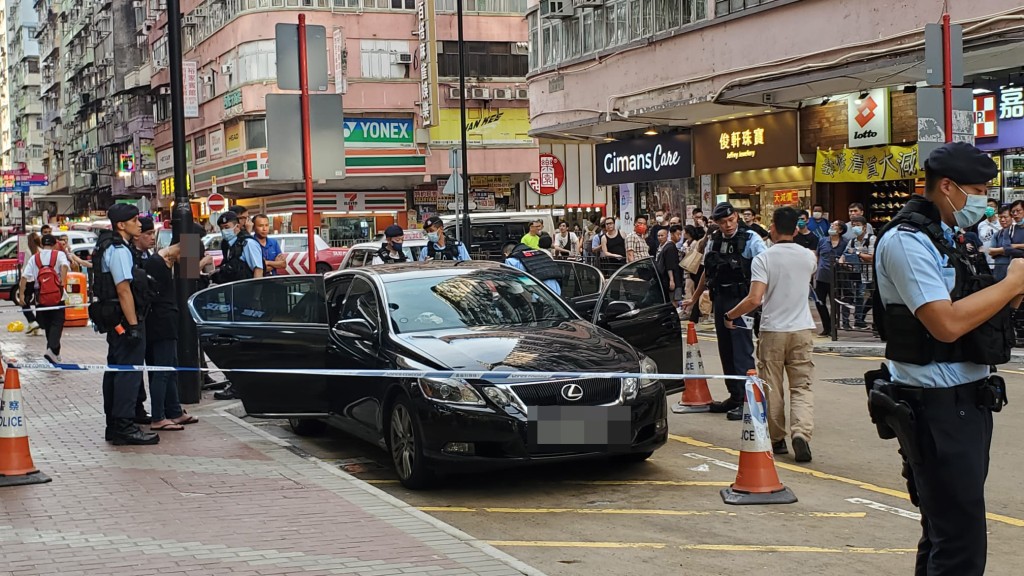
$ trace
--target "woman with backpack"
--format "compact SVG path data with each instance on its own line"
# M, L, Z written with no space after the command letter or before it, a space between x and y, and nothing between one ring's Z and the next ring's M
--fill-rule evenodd
M63 307L65 279L70 267L68 260L63 251L57 249L57 237L48 234L42 237L42 246L25 264L19 286L19 301L25 304L28 283L32 282L35 303L39 309L34 313L39 328L43 329L47 339L47 349L44 357L53 364L63 363L60 357L62 333L65 321L65 311ZM48 310L47 308L60 307Z

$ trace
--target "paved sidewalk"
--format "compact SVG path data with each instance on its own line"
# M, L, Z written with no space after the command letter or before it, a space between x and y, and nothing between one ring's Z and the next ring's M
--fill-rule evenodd
M100 373L22 372L21 376L33 456L37 467L54 479L48 484L0 489L0 575L179 575L357 574L371 576L407 574L483 575L494 576L541 573L325 463L298 455L276 439L224 412L225 402L188 407L201 421L180 432L162 432L160 445L148 447L116 447L104 442ZM87 328L71 328L65 334L62 355L66 362L103 362L105 341ZM5 357L33 361L41 358L43 339L5 331L0 344Z

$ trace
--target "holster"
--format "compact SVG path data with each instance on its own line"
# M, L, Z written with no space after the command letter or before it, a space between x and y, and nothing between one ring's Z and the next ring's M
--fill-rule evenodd
M899 400L894 390L891 374L886 366L882 365L880 369L865 373L865 382L868 394L868 409L872 422L876 425L877 433L881 439L897 438L902 452L907 460L913 462L921 462L920 446L918 439L916 421L912 407L907 402Z
M980 384L977 393L979 408L987 408L994 412L1000 412L1003 406L1008 405L1007 387L1003 378L997 375L993 374L984 383Z

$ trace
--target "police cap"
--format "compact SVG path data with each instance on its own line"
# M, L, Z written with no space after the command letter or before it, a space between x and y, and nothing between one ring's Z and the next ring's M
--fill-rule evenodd
M118 223L129 221L138 216L139 212L138 208L134 205L122 203L118 203L110 207L107 212L108 218L112 226L114 226Z
M155 224L153 218L150 216L140 216L139 221L141 225L141 232L147 232L155 229Z
M224 211L218 218L217 222L217 226L220 227L227 223L235 223L239 222L239 217L235 212L231 211Z
M931 152L926 162L926 168L932 173L939 176L948 178L959 184L970 185L987 183L998 175L998 168L994 161L984 152L972 145L964 142L954 142L945 144Z
M734 207L728 202L721 202L716 205L712 213L712 219L717 221L717 220L728 217L735 213Z
M438 216L432 216L427 218L423 225L424 230L431 228L438 225L443 225L443 220Z
M402 228L395 224L393 224L388 226L385 230L384 234L386 238L392 238L404 236L404 232Z

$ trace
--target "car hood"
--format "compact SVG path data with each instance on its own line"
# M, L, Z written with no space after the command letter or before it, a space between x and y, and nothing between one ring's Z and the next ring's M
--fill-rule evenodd
M636 371L640 356L630 345L619 337L582 320L536 326L504 327L450 331L422 332L397 335L397 339L405 346L444 368L472 371L569 371L600 372L609 371Z

